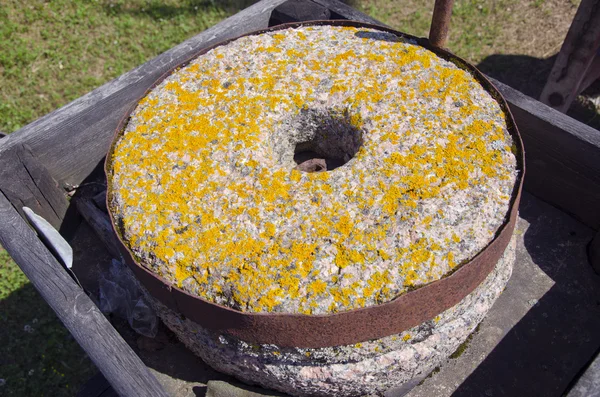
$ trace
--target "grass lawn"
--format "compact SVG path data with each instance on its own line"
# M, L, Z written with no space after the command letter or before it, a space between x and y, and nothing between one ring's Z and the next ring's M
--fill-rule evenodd
M127 71L249 5L252 0L96 0L18 1L0 0L0 131L10 133ZM558 51L578 5L578 0L456 0L452 23L449 48L461 56L480 66L483 70L534 96L552 64L546 59ZM0 396L71 396L96 370L92 364L5 252L0 249ZM353 0L353 6L395 28L419 36L427 35L434 0Z

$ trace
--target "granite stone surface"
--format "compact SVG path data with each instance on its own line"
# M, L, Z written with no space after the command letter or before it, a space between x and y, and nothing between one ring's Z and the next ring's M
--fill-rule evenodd
M504 222L517 173L513 145L501 107L468 71L405 38L372 29L325 26L308 26L244 37L214 49L172 74L142 99L116 144L108 169L110 207L123 238L140 263L187 292L239 311L314 314L327 314L380 304L442 277L483 250ZM322 160L327 168L325 172L304 172L298 163L301 156Z

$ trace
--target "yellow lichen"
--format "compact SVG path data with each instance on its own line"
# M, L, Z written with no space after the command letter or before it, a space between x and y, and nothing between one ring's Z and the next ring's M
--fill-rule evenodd
M249 76L236 73L249 65L230 61L219 47L178 71L179 79L167 80L162 87L172 100L163 102L151 93L142 99L125 134L115 144L109 178L115 187L113 197L124 208L135 209L121 214L123 236L134 252L152 251L162 274L179 286L192 277L204 298L213 299L226 291L242 310L259 312L275 310L287 296L298 300L300 313L311 314L322 300L330 300L329 311L345 310L392 299L405 288L417 286L439 277L437 266L457 267L449 246L462 240L455 234L445 241L414 237L404 247L381 245L393 228L393 222L380 222L360 229L360 217L345 211L346 202L365 212L376 205L383 210L382 218L407 222L413 219L420 229L430 228L445 215L439 211L421 215L417 210L425 200L444 199L447 189L463 190L488 178L505 178L497 164L503 160L502 153L487 142L500 141L504 151L516 152L501 123L472 117L479 110L470 93L478 84L466 70L439 66L433 53L403 41L364 42L369 45L349 50L335 48L329 53L311 54L311 42L301 30L272 33L256 49L273 60ZM324 75L331 78L330 96L339 96L349 111L349 124L362 131L370 129L381 131L379 143L366 139L355 160L375 155L381 141L394 146L370 172L383 176L379 185L342 186L345 203L327 201L337 188L328 172L310 174L270 166L252 158L231 160L236 169L248 173L248 178L233 179L217 154L229 150L254 152L264 145L262 133L275 128L269 114L279 107L295 115L316 100L315 89L286 78L289 74L302 75L316 86ZM331 259L337 270L358 269L359 274L376 260L396 264L386 271L369 271L369 276L342 286L343 276L319 274L314 265L324 240L331 241ZM400 89L395 105L398 113L404 115L402 124L390 124L390 116L375 113L380 103L389 99L392 82ZM416 99L438 101L447 100L460 105L446 110L441 105L431 114L419 107ZM418 128L436 132L440 138L401 146ZM288 241L282 230L292 226L315 239L310 242ZM350 91L348 62L366 62ZM310 196L313 213L295 214L295 204ZM229 226L228 219L241 219L253 225L257 233ZM407 79L415 78L425 67L432 74L414 87L407 87ZM283 46L294 35L298 47ZM357 28L337 27L338 32L357 32ZM473 120L454 129L455 120ZM226 268L225 274L219 280L213 276ZM227 181L227 193L217 181ZM508 194L497 199L510 200ZM404 285L394 285L399 278ZM365 173L356 177L364 181Z

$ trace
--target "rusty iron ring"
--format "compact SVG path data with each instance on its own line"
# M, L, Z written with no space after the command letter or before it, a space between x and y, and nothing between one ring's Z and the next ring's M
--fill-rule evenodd
M443 49L432 46L427 39L412 36L380 26L352 21L337 20L291 23L248 33L202 49L163 75L145 92L144 97L174 71L186 65L192 60L216 47L227 44L238 38L273 31L306 26L346 26L379 30L412 40L443 58L470 72L499 103L505 113L508 129L517 147L517 166L518 174L513 191L507 220L499 229L493 241L475 257L441 279L399 296L393 300L379 305L326 315L312 315L277 313L246 313L217 304L186 292L136 262L132 253L121 238L121 234L110 209L110 182L108 185L107 204L112 226L119 240L119 248L126 262L140 282L152 296L171 309L205 328L220 334L225 334L249 343L272 344L282 347L319 348L352 344L397 334L432 319L439 314L457 304L482 283L498 262L510 241L516 222L525 169L525 162L523 144L515 123L506 102L499 92L483 74L464 60ZM110 161L116 143L138 103L134 103L127 112L119 124L105 161L105 171L109 182L111 173Z

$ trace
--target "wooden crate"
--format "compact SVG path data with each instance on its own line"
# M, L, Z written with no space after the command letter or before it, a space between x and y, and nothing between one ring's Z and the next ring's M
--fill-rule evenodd
M149 86L165 72L202 48L247 32L268 27L272 10L286 0L263 0L255 4L101 87L0 140L0 242L10 254L118 393L125 396L166 396L160 384L84 292L70 277L22 218L22 207L27 206L46 219L67 236L77 221L76 211L66 194L67 190L91 180L101 182L102 164L117 125L127 110L139 100ZM524 141L527 162L526 191L555 206L596 231L600 228L600 132L577 121L497 81L491 80L508 102ZM298 13L300 18L311 16L310 7L317 11L328 10L331 18L342 18L377 24L382 24L336 0L303 0L306 14ZM596 236L590 251L600 272L600 237Z

